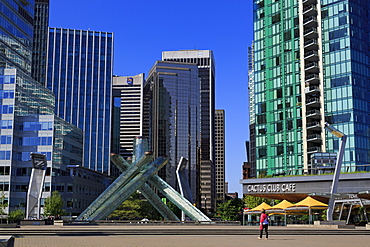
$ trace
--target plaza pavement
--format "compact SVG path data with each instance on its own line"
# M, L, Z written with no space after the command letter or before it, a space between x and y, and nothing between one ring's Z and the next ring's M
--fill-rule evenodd
M85 236L81 237L77 236L32 236L20 237L15 239L15 247L93 247L97 246L116 247L193 247L197 246L202 247L243 247L248 246L252 247L259 246L288 247L290 246L299 247L348 247L352 246L357 247L366 247L370 246L370 235L332 235L328 236L324 235L313 236L307 235L300 236L296 235L284 235L272 236L267 240L264 239L260 240L256 236L248 235L243 236L239 235L234 236L226 235L191 235L185 236L165 235L161 236L157 235L137 235L133 236Z
M289 246L300 247L366 247L370 246L370 231L364 228L360 228L353 230L336 230L312 229L296 227L270 227L270 235L268 240L263 239L261 240L257 239L259 230L258 227L238 226L174 226L170 225L166 226L134 225L130 226L23 226L14 230L12 234L15 238L14 247L89 247L102 246L113 247L117 246L130 247L209 247L228 246L232 247L247 246L253 247L258 246L289 247ZM6 232L6 229L0 229L0 232Z

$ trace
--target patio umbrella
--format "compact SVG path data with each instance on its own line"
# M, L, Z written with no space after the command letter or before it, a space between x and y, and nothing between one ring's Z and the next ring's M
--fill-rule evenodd
M314 209L325 209L329 206L328 205L317 200L309 196L297 203L292 206L286 208L285 211L291 211L308 210L309 212L309 222L310 224L311 216L311 210Z
M275 212L279 213L277 212L282 212L287 208L295 205L290 202L286 200L284 200L279 203L273 206L269 209L268 210L269 214L271 211L271 213Z
M244 214L256 214L260 213L262 209L268 210L272 208L271 206L264 202L261 203L261 204L254 208L244 212L246 213Z
M244 217L245 215L246 214L257 214L261 213L262 208L263 209L267 210L271 208L271 206L264 202L261 203L261 204L254 208L243 212L243 226L245 221Z
M267 209L268 213L279 214L284 215L285 224L286 226L286 213L285 209L289 207L294 206L292 203L284 199L284 200L277 204L271 207L272 208L268 210Z

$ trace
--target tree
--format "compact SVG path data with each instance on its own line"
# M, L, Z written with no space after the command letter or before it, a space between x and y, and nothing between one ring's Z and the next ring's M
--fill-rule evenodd
M5 209L8 205L5 202L5 198L4 191L0 191L0 215L5 215Z
M241 212L243 207L243 203L241 199L237 198L233 199L227 200L226 201L218 204L217 206L217 210L216 212L218 216L219 217L223 220L227 221L231 221L240 220L241 218Z
M263 202L267 203L267 204L271 205L274 200L270 199L262 198L263 197L259 197L247 195L243 198L243 200L245 207L247 207L251 209L259 205Z
M65 210L63 210L64 203L60 194L58 191L54 191L53 190L52 195L45 199L44 208L44 216L50 216L48 215L54 216L63 215L65 214Z
M121 219L128 218L128 219L132 218L136 218L140 217L139 209L140 209L141 200L132 195L129 199L125 201L115 210L107 217L115 219Z
M18 210L14 210L10 212L9 211L8 220L11 222L16 222L21 220L24 219L25 215L25 212L23 210L19 209Z
M148 218L152 220L157 220L161 218L159 214L155 208L147 201L140 198L140 194L138 193L134 193L125 201L114 211L108 216L108 218L117 219L124 219L145 218L143 217Z

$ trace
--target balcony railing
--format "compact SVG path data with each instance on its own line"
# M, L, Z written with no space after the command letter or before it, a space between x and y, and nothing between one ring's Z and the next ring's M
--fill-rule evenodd
M313 50L309 51L305 53L304 52L304 57L305 59L312 56L318 56L318 52L316 50Z
M320 115L320 111L316 109L312 110L306 112L306 116L309 116Z
M305 42L304 43L304 48L312 47L311 48L311 49L314 48L316 49L318 45L317 39L311 39Z
M306 25L313 22L317 22L317 18L315 16L311 16L309 17L304 19L303 21L303 25Z
M309 34L313 32L317 33L317 28L316 27L312 27L310 28L309 28L305 30L304 31L304 35L305 35Z
M318 63L316 62L312 62L310 63L309 63L305 65L305 69L306 71L312 69L318 69Z
M302 3L305 4L316 4L317 3L316 0L303 0Z
M303 10L303 14L305 14L311 11L317 12L315 11L317 11L316 6L317 5L312 5L314 4L310 5L304 8Z
M307 153L321 152L321 148L319 147L311 147L307 148Z
M321 135L315 134L311 134L313 135L308 135L307 137L307 141L320 140L321 140Z
M320 123L316 121L312 122L310 122L306 124L306 127L309 128L320 127Z
M312 80L319 80L319 75L317 74L310 74L305 77L305 82L308 82ZM315 66L313 65L309 67Z
M306 104L311 104L320 103L320 99L316 97L312 97L314 98L310 98L306 100Z

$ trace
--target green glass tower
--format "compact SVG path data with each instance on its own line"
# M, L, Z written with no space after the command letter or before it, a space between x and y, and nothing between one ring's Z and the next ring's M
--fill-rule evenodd
M369 63L369 1L351 0L254 0L254 44L249 56L250 64L249 79L251 115L250 122L251 142L255 144L251 148L252 172L255 168L255 176L261 176L283 174L315 174L319 166L314 155L325 153L333 157L339 148L339 139L325 131L324 124L328 122L347 135L348 139L343 162L343 171L369 170L370 155L369 86L366 82L370 77ZM329 166L334 161L327 159L324 163Z

